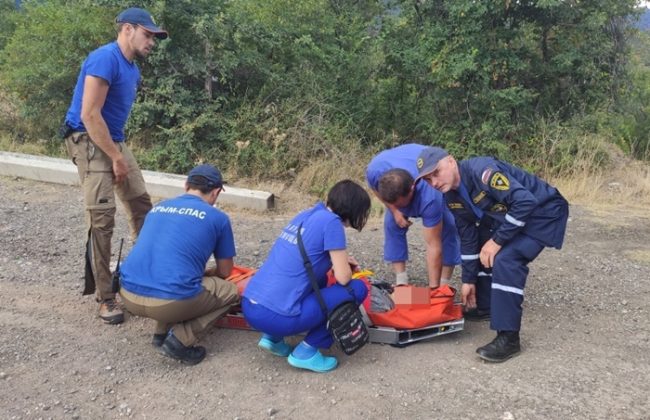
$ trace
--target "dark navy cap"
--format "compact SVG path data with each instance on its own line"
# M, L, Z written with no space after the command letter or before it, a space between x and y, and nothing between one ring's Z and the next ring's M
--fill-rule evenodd
M220 171L213 166L208 164L202 164L194 168L189 172L187 181L190 183L201 186L205 186L213 188L223 188L223 179Z
M140 26L149 32L153 33L158 39L165 39L169 36L167 32L156 25L151 15L146 10L139 8L128 8L119 14L116 19L116 23L128 23Z
M439 147L427 147L420 153L417 159L416 164L419 174L418 179L419 179L430 173L434 171L441 159L442 159L448 155L447 151Z

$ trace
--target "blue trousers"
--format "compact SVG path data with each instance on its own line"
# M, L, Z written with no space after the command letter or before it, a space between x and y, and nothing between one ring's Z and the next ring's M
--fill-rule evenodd
M302 302L300 314L295 316L287 316L274 312L259 304L254 304L246 298L242 298L242 308L245 319L253 328L267 334L277 337L289 336L307 332L304 341L312 347L323 349L329 348L334 341L326 327L327 320L314 293L310 293ZM360 280L352 280L349 284L352 289L354 296L350 294L346 288L338 284L321 289L321 293L329 313L341 303L354 299L359 305L365 300L368 291L364 282Z
M481 270L478 274L476 284L475 282L476 292L476 296L477 308L481 311L491 311L491 297L492 289L491 291L492 278L491 269L486 269L481 266Z
M399 262L408 261L409 258L407 236L408 228L403 228L399 227L390 211L385 211L384 216L384 260L390 262ZM461 263L460 252L460 240L455 225L454 216L448 211L444 211L442 221L442 247L443 265L448 266L454 266Z
M491 294L492 272L492 268L486 268L481 264L479 263L480 268L477 276L476 287L476 294L477 308L482 311L490 311L491 305ZM484 218L478 227L478 235L479 241L481 248L492 236L494 231L492 226L493 222L490 218Z
M523 294L529 269L528 264L538 256L544 246L536 240L524 234L518 234L513 240L509 242L497 253L492 270L491 297L491 329L498 331L519 331L521 326Z

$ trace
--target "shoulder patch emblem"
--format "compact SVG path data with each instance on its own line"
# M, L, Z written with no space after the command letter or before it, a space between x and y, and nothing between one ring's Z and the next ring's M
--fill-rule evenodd
M472 200L475 203L473 204L478 204L487 194L485 191L481 191L480 193L475 196Z
M492 173L492 168L488 168L484 170L481 176L481 180L483 184L487 185L489 180Z
M507 177L501 173L499 172L495 172L491 179L490 186L495 189L503 191L507 191L509 188L509 181Z
M498 203L491 208L492 213L493 212L503 213L507 212L507 208L504 204Z

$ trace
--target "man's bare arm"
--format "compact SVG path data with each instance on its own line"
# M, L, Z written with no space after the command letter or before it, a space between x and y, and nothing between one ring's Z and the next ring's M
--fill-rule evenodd
M427 271L429 279L429 286L433 288L438 287L439 288L443 262L442 253L442 222L432 227L425 227L423 231L426 248L426 257Z
M91 139L113 162L113 172L115 179L115 183L119 183L124 180L128 172L128 167L123 156L111 137L108 127L101 113L108 92L109 86L107 82L102 78L91 76L86 76L84 83L84 92L82 101L81 118Z

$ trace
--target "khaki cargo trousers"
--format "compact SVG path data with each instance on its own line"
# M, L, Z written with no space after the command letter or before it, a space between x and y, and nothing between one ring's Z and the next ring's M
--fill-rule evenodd
M172 300L147 297L134 294L123 288L119 292L128 311L135 315L150 318L156 320L154 334L166 334L170 328L178 340L185 346L193 346L207 329L218 319L223 316L235 305L239 303L239 298L236 285L219 277L204 277L202 283L203 291L195 297L183 300Z
M133 239L137 237L144 222L145 215L152 207L151 199L147 192L141 171L133 155L123 142L117 144L127 163L129 169L126 179L120 184L113 184L112 160L92 141L86 132L75 132L65 139L68 154L77 168L84 199L86 224L88 228L88 238L86 248L86 285L83 295L95 293L98 300L112 299L116 295L111 290L111 274L110 270L111 252L111 243L115 220L116 206L115 195L116 193L124 207Z

